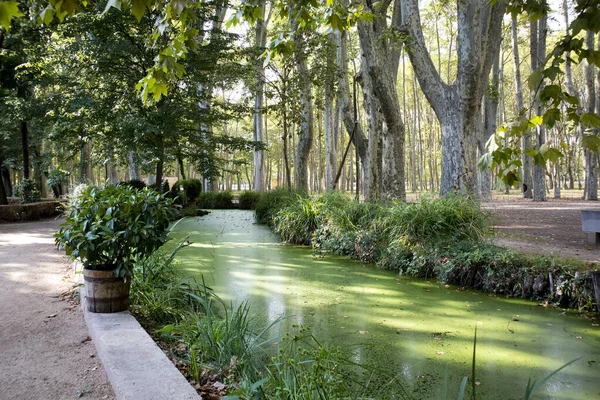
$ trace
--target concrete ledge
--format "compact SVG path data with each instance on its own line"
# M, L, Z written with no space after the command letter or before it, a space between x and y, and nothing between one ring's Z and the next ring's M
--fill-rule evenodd
M201 400L200 396L136 320L129 312L106 314L92 313L86 310L85 299L81 299L87 325L116 397L120 400L175 400L194 399Z

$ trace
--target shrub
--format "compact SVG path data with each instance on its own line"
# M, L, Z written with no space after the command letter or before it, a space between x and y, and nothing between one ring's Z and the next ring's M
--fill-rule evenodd
M24 204L20 204L0 205L0 221L12 222L25 221L30 221L54 217L63 213L65 207L63 203L58 201L45 201L41 202Z
M215 195L215 204L214 208L217 209L229 209L233 208L233 196L232 192L228 191L223 191L221 192L216 192Z
M323 205L322 199L318 197L308 197L297 195L296 200L292 202L278 211L274 218L274 231L281 235L283 240L290 243L307 245L311 244L313 236L320 225L321 214L321 208Z
M170 192L170 188L169 183L167 180L165 180L162 185L162 193L164 193L165 194Z
M146 188L146 183L143 181L136 179L132 179L132 180L121 182L120 181L119 186L123 185L126 186L136 189L141 190L145 188Z
M229 191L225 191L221 192L206 192L201 194L197 199L197 207L205 209L229 209L233 208L233 194Z
M187 203L193 203L198 197L202 192L202 182L198 179L189 179L185 180L178 181L182 187L185 194Z
M258 192L246 190L239 194L239 208L245 210L255 210L258 203L261 197L262 192Z
M35 203L40 201L40 193L35 184L34 180L30 179L24 179L20 184L14 185L13 190L13 195L20 198L21 204Z
M265 224L273 228L274 219L275 215L284 207L292 203L296 196L295 194L290 192L286 189L277 189L263 193L256 205L255 214L256 223Z
M125 186L110 186L104 189L92 187L83 192L60 230L55 236L57 245L64 246L67 254L72 258L81 260L84 268L99 270L114 270L118 276L130 276L135 262L147 257L168 240L166 235L169 222L169 209L170 201L148 189L138 190Z
M180 205L187 204L187 200L185 194L186 193L182 190L181 183L182 181L178 180L173 184L168 193L165 193L166 197L167 197L173 200L174 204L178 204Z
M464 196L454 194L450 194L437 199L423 195L418 203L408 204L401 202L396 203L389 209L389 214L383 222L388 229L389 237L394 239L404 237L408 242L425 246L445 246L463 241L480 242L489 232L489 214L481 209L477 202Z

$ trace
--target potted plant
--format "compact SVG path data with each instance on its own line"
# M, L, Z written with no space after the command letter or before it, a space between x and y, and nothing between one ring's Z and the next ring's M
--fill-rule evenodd
M90 187L81 193L61 229L55 236L57 245L64 247L68 256L80 260L84 268L84 291L88 310L94 312L115 312L127 310L129 303L129 290L134 264L138 261L146 258L168 240L167 234L171 201L149 189L140 190L124 185L104 188Z

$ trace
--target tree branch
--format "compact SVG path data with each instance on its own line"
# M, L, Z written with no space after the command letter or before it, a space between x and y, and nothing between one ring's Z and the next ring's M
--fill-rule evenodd
M403 0L401 8L402 23L401 30L410 38L406 44L406 49L412 64L421 88L438 117L441 116L444 104L444 94L446 87L434 65L429 52L426 46L421 25L418 0Z

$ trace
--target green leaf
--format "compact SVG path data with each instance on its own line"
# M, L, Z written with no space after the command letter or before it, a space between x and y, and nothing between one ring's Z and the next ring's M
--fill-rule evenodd
M10 28L12 18L25 16L20 11L18 7L19 3L15 1L9 1L5 2L0 2L0 24L7 32Z
M148 3L146 0L131 0L131 13L134 15L138 22L140 22L147 9Z
M537 70L532 72L528 78L528 83L529 89L533 91L534 90L539 86L542 81L543 77L543 75L542 71Z
M589 126L596 128L600 127L600 117L597 115L593 113L586 113L581 115L581 121L584 125Z
M585 135L582 139L582 146L587 149L595 153L598 153L600 146L600 138L599 136L591 135Z
M562 115L559 109L557 108L549 108L545 113L543 117L543 121L546 126L548 126L548 128L553 128L556 123L556 122L560 120Z

